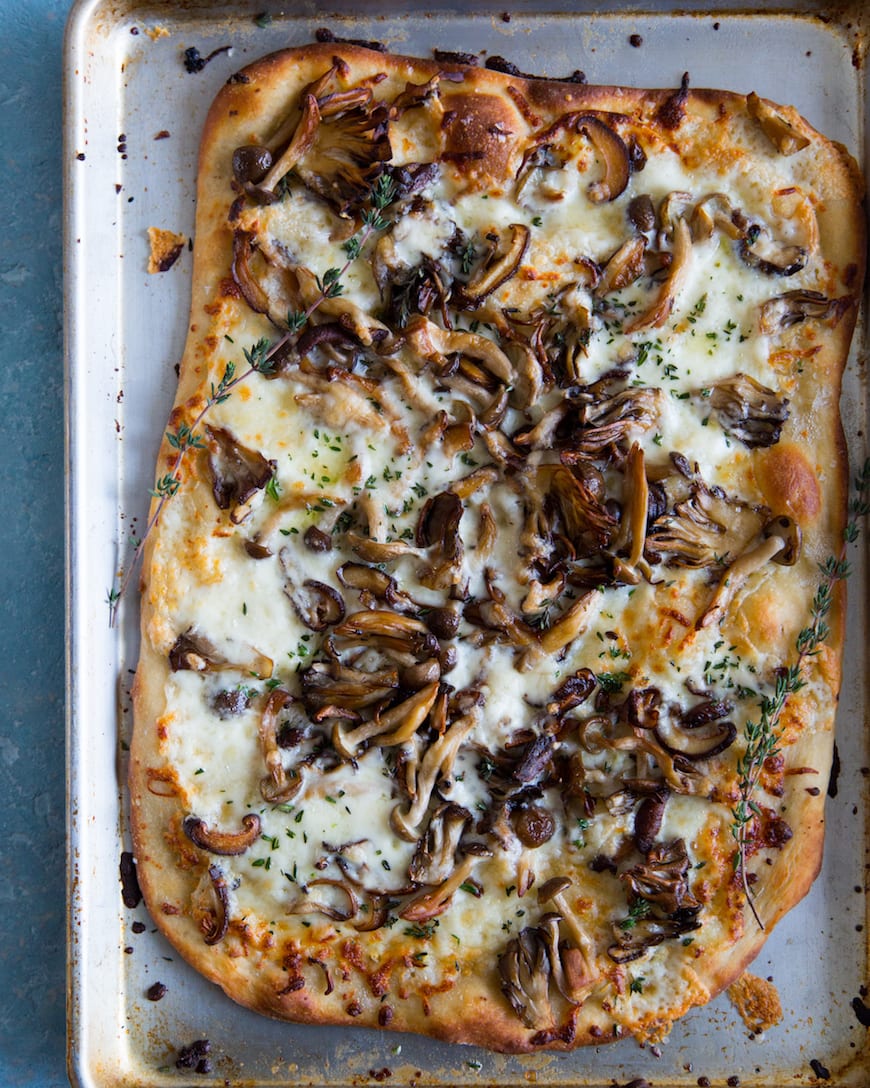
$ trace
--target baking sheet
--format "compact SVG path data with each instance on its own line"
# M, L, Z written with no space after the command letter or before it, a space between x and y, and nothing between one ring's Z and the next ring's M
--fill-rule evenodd
M393 50L427 55L433 47L502 54L525 70L559 76L582 68L590 82L676 87L687 69L693 84L756 92L797 106L813 124L864 160L868 118L861 4L818 18L803 4L767 5L748 13L727 2L682 15L665 3L641 15L616 2L608 14L582 3L556 13L545 2L499 5L351 4L325 11L313 3L145 3L80 0L69 17L66 48L66 228L69 563L69 1060L71 1080L85 1088L195 1084L296 1085L404 1084L613 1085L644 1077L656 1088L696 1085L705 1076L716 1087L737 1075L742 1085L786 1086L824 1083L867 1088L870 1072L862 999L868 981L865 876L867 740L865 722L866 601L863 548L854 549L844 692L838 717L839 779L828 809L828 840L823 875L805 902L781 923L752 969L776 982L785 1018L764 1037L752 1039L725 997L685 1018L661 1047L641 1049L632 1041L562 1056L505 1057L396 1034L276 1024L239 1008L188 968L155 932L144 908L123 908L117 864L127 840L123 783L131 718L128 693L136 658L137 607L133 593L122 604L119 631L108 628L106 593L147 510L147 494L186 332L191 256L187 251L165 275L146 275L149 225L193 234L196 153L201 125L211 98L231 73L269 50L309 40L324 25L339 35L381 39ZM866 448L865 333L860 327L842 399L853 464L862 463ZM180 1046L208 1037L212 1074L179 1073L174 1064ZM186 73L183 50L194 45L202 56L229 44L200 73ZM169 988L160 1003L148 1002L144 992L157 980Z

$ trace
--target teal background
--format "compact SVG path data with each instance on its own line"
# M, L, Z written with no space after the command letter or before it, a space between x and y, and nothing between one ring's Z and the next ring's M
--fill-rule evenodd
M65 914L64 595L64 419L62 321L62 39L70 0L0 0L0 168L4 205L0 235L0 399L4 457L1 480L6 503L0 518L0 908L0 1087L5 1088L51 1088L68 1084L65 1066Z

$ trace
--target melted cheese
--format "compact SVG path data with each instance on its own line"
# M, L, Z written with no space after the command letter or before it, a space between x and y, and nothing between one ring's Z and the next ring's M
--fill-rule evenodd
M214 408L211 418L276 465L274 493L253 498L251 514L236 530L209 505L207 472L199 481L198 556L187 546L189 506L175 501L164 511L157 562L171 568L172 600L160 630L203 632L231 661L264 654L274 662L271 678L238 673L173 672L166 690L165 760L176 769L187 807L211 825L233 828L247 811L260 815L262 838L241 857L229 859L235 912L265 918L282 932L299 932L298 897L346 874L336 859L344 851L361 888L394 895L393 912L407 904L408 867L418 846L395 833L390 814L411 805L395 764L422 759L437 737L363 750L355 761L314 758L301 792L286 804L266 804L259 786L266 771L259 729L264 694L278 683L295 697L286 717L318 736L302 710L300 678L313 659L327 661L329 631L310 631L291 602L294 588L311 579L341 595L348 615L366 607L336 574L342 563L362 561L344 536L348 520L362 539L408 546L409 554L380 565L423 610L449 601L446 587L433 590L416 537L423 504L480 466L496 464L496 482L465 498L460 528L463 557L453 577L454 597L484 599L493 585L516 616L531 586L524 524L535 498L520 477L495 462L481 427L468 448L452 457L437 438L422 442L439 410L461 423L463 403L479 415L490 398L486 387L456 389L437 366L401 347L384 361L361 351L349 377L330 381L310 369L250 380L241 394ZM691 203L722 191L749 216L770 221L769 192L790 184L789 161L781 157L750 178L741 163L688 165L674 152L659 148L616 201L596 205L588 196L589 164L571 159L541 172L517 204L510 191L458 192L447 174L425 187L422 209L398 217L389 231L398 280L425 261L438 262L461 283L481 259L485 236L521 224L531 233L520 267L482 307L477 332L503 347L494 316L558 309L560 292L569 288L589 314L590 336L578 367L587 386L622 365L627 388L661 389L654 423L636 432L651 479L673 476L672 452L687 457L707 484L752 505L762 501L744 448L709 407L710 386L739 372L778 390L783 376L769 361L776 344L759 329L759 308L783 287L776 279L749 269L722 233L693 244L685 280L665 321L627 334L624 328L655 303L663 284L647 276L605 298L596 297L587 269L603 266L632 233L626 210L633 195L648 194L657 206L671 191L689 192ZM534 873L537 885L566 871L602 970L614 927L629 911L624 883L589 862L627 854L637 806L611 814L604 799L637 770L629 749L579 749L580 722L594 713L594 698L566 716L554 750L583 756L593 814L555 785L539 787L534 800L556 816L553 835L536 849L490 835L480 819L494 804L485 752L504 754L553 725L546 708L561 684L584 668L598 676L602 715L634 688L654 687L672 720L704 690L727 701L738 732L757 710L757 692L769 689L778 649L741 655L726 622L695 629L715 587L707 571L662 564L646 579L593 591L585 621L554 653L542 652L532 631L524 651L467 619L451 644L456 660L444 679L450 691L478 691L481 708L448 773L436 781L428 811L446 800L469 813L465 839L491 846L428 933L434 954L420 972L437 981L443 964L490 958L543 910L534 891L518 898L519 872ZM241 222L268 259L286 269L302 264L320 278L345 264L348 226L326 203L295 182L282 201L244 209ZM713 885L730 880L729 810L702 795L670 796L658 840L684 839L691 861ZM630 1024L666 990L691 994L689 942L672 941L644 952L645 1002L612 1012L615 1022ZM343 299L364 314L381 313L384 303L368 262L375 238L342 274ZM508 408L502 428L507 435L529 428L560 406L566 391L553 385L528 409ZM373 948L422 947L396 914L371 938ZM407 137L414 120L406 117L394 132L398 161L410 161L431 136ZM236 687L250 693L249 707L219 720L215 696ZM725 935L730 923L702 910L698 947ZM236 344L269 327L247 314L226 329ZM608 495L618 503L630 501L623 471L607 468ZM713 767L723 796L736 780L733 753ZM311 526L330 534L332 550L314 551L302 542ZM488 504L497 531L489 554L482 549L483 502ZM552 624L588 591L577 585L543 622ZM811 265L788 280L788 290L815 286L820 273ZM273 554L252 560L242 546L255 538L267 543ZM305 763L292 745L279 751L286 772ZM558 461L558 452L530 452L529 465ZM218 377L230 356L225 342L212 362ZM457 235L475 254L463 271ZM800 242L800 226L791 223L781 240ZM464 330L477 315L470 312L455 325ZM672 242L651 240L669 257Z

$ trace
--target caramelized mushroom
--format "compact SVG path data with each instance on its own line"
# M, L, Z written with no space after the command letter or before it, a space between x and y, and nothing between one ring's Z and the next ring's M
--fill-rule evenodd
M248 813L241 819L242 829L236 832L222 831L208 827L203 820L192 814L185 817L182 826L186 835L199 848L221 856L237 856L242 854L259 838L261 826L259 815Z
M789 156L809 146L811 140L806 136L754 92L747 95L747 111L759 124L765 134L781 154Z
M604 167L603 177L597 182L590 183L588 190L589 200L596 204L613 201L623 193L628 184L631 171L631 164L627 147L616 131L601 120L591 115L580 116L576 123L576 130L587 136L601 159Z
M759 323L762 332L768 335L773 335L780 330L789 328L806 320L824 321L831 319L835 324L840 318L853 304L852 296L843 296L837 299L830 299L820 292L805 290L796 290L772 297L761 306Z
M745 236L738 246L738 253L745 264L767 275L788 277L794 275L805 267L809 258L809 249L805 246L784 243L776 240L766 226L753 223L746 232Z
M510 232L510 239L505 247L493 243L486 259L459 292L456 302L465 309L476 309L484 299L515 274L529 244L530 234L529 228L522 224L512 224L507 228Z
M222 510L230 510L230 518L237 525L246 518L250 512L249 501L256 492L265 488L275 473L277 466L275 461L266 459L262 454L241 444L228 429L204 425L208 448L208 462L212 480L212 489L216 504Z
M527 1027L540 1029L552 1025L553 1017L549 999L550 961L544 936L535 927L524 927L518 936L509 942L499 957L498 964L502 991L516 1014Z
M771 446L779 441L783 426L789 416L788 399L782 397L775 391L764 386L749 375L738 373L732 377L716 383L711 387L710 404L723 429L751 449Z

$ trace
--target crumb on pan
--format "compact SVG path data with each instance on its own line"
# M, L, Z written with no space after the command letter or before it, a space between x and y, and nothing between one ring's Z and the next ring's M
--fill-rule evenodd
M756 1033L765 1031L779 1023L782 1018L782 1007L776 987L771 983L746 971L740 978L729 987L727 992L730 999L749 1030Z
M165 272L176 262L187 242L187 237L181 234L155 227L148 227L148 233L150 252L147 271L150 273Z

